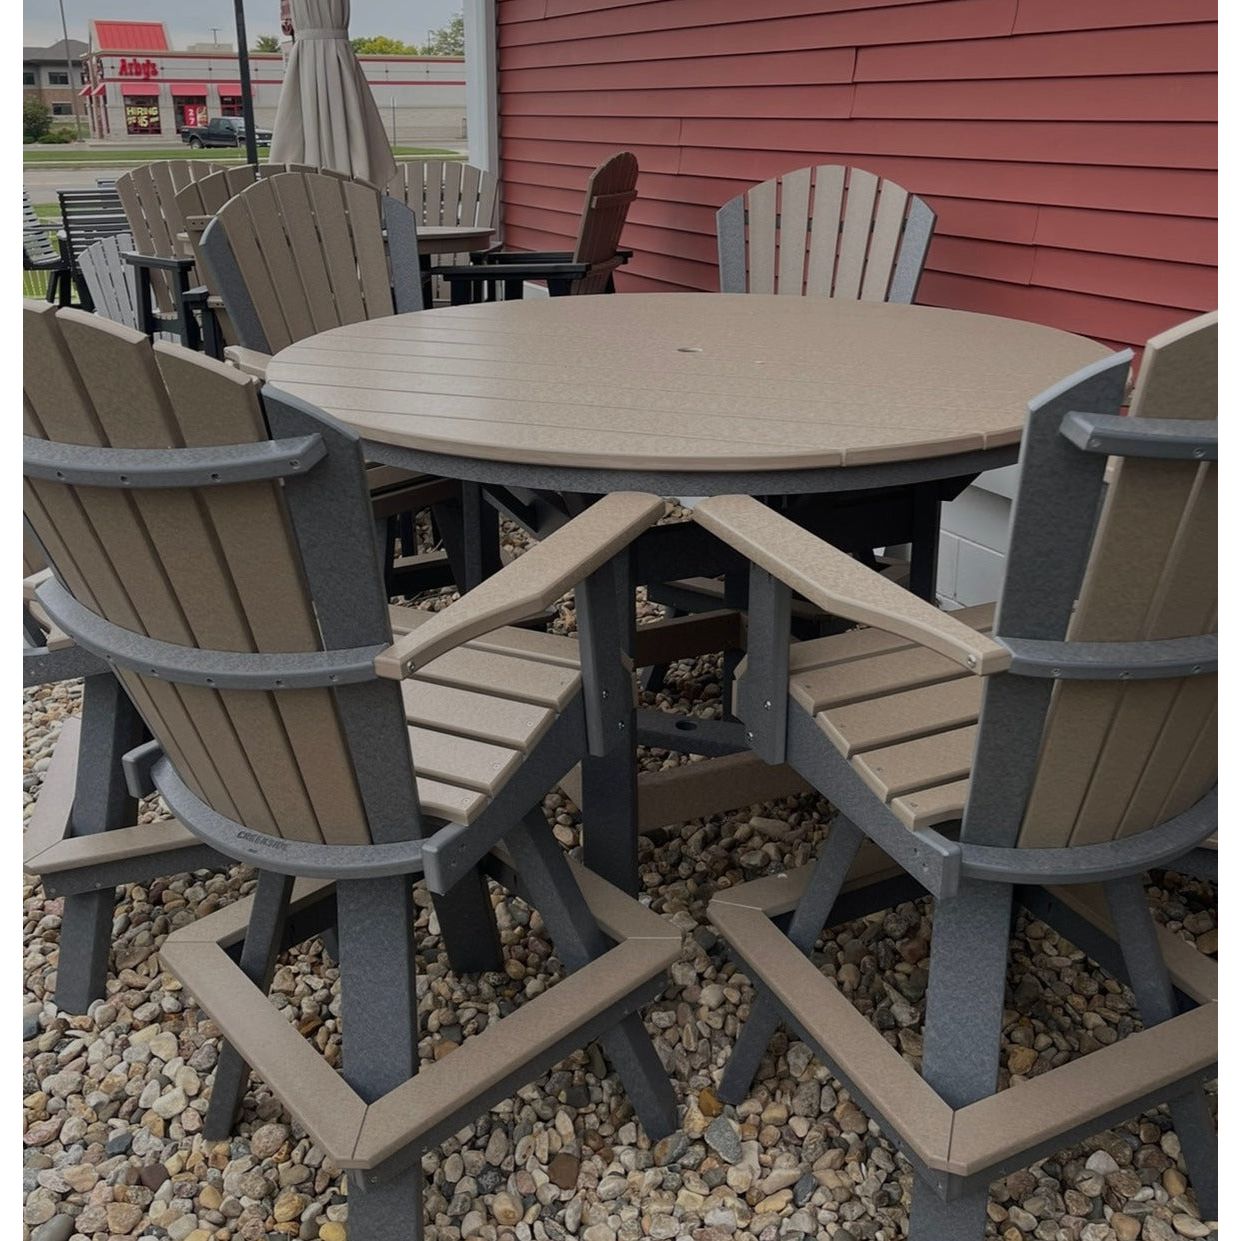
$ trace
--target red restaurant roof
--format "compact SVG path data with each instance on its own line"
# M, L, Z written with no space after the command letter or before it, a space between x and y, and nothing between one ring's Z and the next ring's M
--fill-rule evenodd
M93 50L113 49L131 51L170 51L166 30L163 22L95 20L91 22L93 34L92 44Z

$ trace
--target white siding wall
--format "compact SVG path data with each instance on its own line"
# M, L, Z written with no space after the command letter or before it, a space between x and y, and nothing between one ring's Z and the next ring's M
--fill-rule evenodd
M1016 466L984 474L955 500L943 506L938 569L938 594L949 606L968 606L998 599L1009 535L1009 516L1016 474Z

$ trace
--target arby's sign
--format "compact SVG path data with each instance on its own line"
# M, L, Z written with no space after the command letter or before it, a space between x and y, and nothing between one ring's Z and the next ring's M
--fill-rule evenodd
M118 75L123 78L150 80L159 76L159 66L153 59L147 59L135 58L121 58L119 62Z

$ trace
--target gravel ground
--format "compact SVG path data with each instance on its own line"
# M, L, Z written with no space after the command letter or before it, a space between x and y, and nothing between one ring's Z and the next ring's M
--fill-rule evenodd
M642 898L684 932L682 955L645 1020L684 1104L682 1131L652 1146L595 1046L582 1050L425 1156L428 1239L638 1241L642 1239L892 1241L905 1237L911 1177L908 1166L804 1045L778 1033L746 1103L723 1108L713 1090L754 993L705 920L705 906L716 890L811 860L831 809L819 798L803 795L665 830L642 841ZM60 1013L52 1003L61 906L27 878L24 889L24 1239L31 1241L226 1241L346 1241L348 1224L343 1179L259 1080L252 1080L235 1138L209 1145L200 1137L220 1032L157 960L166 933L251 892L255 873L240 865L222 876L199 871L120 890L108 995L82 1017ZM1168 1116L1157 1109L992 1186L987 1235L1009 1241L1161 1241L1216 1235L1214 1224L1200 1222ZM1000 1084L1042 1072L1140 1028L1130 993L1042 923L1025 917L1015 927ZM435 1060L560 977L561 968L536 911L492 889L507 960L506 973L459 979L449 972L426 895L419 893L421 1055ZM823 968L906 1059L918 1063L930 922L925 900L831 929L820 946ZM271 998L331 1062L339 1060L339 974L313 939L281 959ZM1216 950L1214 887L1168 873L1149 891L1158 918L1207 953ZM61 684L25 694L25 764L27 814L63 719L79 709L79 686ZM719 714L719 660L674 664L659 702L708 717ZM556 793L544 805L562 845L577 847L576 808ZM675 755L646 751L647 768L680 761ZM563 608L556 628L572 629L572 608Z

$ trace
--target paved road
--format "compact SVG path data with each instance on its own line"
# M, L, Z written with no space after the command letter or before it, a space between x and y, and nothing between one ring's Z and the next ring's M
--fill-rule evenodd
M56 190L63 188L93 188L97 177L117 175L105 169L79 169L59 168L53 169L31 166L24 168L23 182L34 204L53 204L57 203ZM127 166L118 164L116 172L124 171Z

